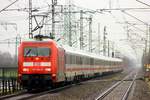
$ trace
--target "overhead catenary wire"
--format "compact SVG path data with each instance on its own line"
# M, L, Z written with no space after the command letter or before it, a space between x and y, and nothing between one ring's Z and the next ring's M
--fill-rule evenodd
M149 7L150 7L150 5L139 0L136 0L136 1Z
M0 13L8 8L20 0L16 0L10 4L2 9L1 8Z
M147 25L149 24L145 22L134 16L130 14L125 11L122 10L122 12L129 16L133 18L146 25Z
M133 9L131 8L132 9L126 8L119 8L121 9L117 8L115 9L101 9L102 11L107 10L134 10L134 8ZM89 12L93 12L94 13L99 12L95 10L93 10L89 11ZM140 8L135 8L135 9L139 9ZM144 9L146 8L141 8ZM86 11L88 12L88 10Z

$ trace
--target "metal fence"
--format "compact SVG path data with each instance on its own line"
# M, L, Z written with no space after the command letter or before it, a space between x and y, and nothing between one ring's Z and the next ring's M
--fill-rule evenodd
M22 89L21 86L17 81L17 67L0 67L0 95L4 95L13 93Z

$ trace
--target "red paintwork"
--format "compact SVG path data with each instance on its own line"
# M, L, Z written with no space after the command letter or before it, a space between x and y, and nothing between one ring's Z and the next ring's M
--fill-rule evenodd
M57 55L58 57L58 47L57 47L55 42L51 40L52 41L41 41L37 42L39 41L22 42L19 47L18 54L18 73L19 79L21 78L22 74L48 74L52 75L53 82L56 82L57 80L56 81L57 77L56 79L57 75L56 77L58 65L57 63L58 59ZM38 60L36 60L36 57L24 57L23 53L24 47L47 47L51 49L51 55L48 57L38 57ZM50 62L51 64L51 68L50 66L29 66L24 68L28 68L30 70L26 72L23 72L23 67L24 69L23 62ZM50 67L51 69L51 71L50 72L46 71L45 72L45 68L49 68ZM40 70L35 70L38 69ZM64 66L63 67L64 69Z

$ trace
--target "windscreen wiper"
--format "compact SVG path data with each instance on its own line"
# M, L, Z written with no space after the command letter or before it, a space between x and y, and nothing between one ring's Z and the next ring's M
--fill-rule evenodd
M30 53L32 49L29 49L25 55L26 56Z

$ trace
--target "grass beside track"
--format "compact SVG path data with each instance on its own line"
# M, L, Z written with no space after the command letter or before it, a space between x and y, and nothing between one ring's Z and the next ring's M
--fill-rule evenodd
M5 95L14 93L21 90L21 88L19 83L17 83L17 76L18 74L17 67L0 67L0 95Z
M16 78L17 76L17 68L1 68L0 66L0 79L2 80L3 79L4 80L10 78Z

